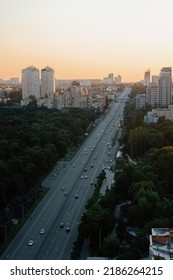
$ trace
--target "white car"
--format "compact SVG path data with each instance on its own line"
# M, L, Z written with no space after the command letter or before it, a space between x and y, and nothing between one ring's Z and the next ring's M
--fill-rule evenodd
M86 175L83 177L86 179L89 177Z
M81 175L81 179L85 178L83 177L85 176Z
M29 240L28 245L31 246L35 243L34 242L33 240Z
M45 233L45 229L43 228L41 229L40 230L40 234L44 234Z

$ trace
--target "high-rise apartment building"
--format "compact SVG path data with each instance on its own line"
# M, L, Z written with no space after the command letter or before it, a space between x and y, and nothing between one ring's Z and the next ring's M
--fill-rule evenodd
M119 85L122 81L122 78L119 74L118 76L118 83Z
M166 106L172 103L172 67L163 67L161 70L159 80L159 84L160 98L159 96L160 102L160 106Z
M55 92L55 77L54 70L50 67L48 66L42 69L41 70L41 97L45 98L46 96L49 97Z
M36 97L34 98L38 99L40 96L40 91L39 74L39 70L33 66L31 66L22 70L22 98L23 100L28 99L31 95Z
M144 77L144 85L148 85L150 82L150 72L149 68L146 72L145 70Z
M112 73L108 74L108 76L109 84L113 84L114 75L115 74Z
M159 86L154 83L150 83L147 87L146 92L146 99L147 103L153 107L157 106L157 104L158 106L160 102L159 101Z
M159 76L157 75L152 75L152 83L153 83L159 86Z

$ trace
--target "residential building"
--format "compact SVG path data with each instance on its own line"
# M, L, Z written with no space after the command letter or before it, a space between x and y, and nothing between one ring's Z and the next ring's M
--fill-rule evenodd
M163 106L168 105L172 103L172 68L170 67L163 67L161 70L159 80L159 86L160 94L159 98L160 102L160 106Z
M56 79L55 81L56 85L56 89L57 89L61 88L66 89L72 86L74 80L64 80ZM100 83L102 82L100 80L96 81L97 80L85 80L81 79L81 81L79 78L78 82L79 82L81 86L87 87L85 88L91 89L91 81L93 81L94 84L94 82L97 83L95 82Z
M160 108L152 109L152 111L149 111L144 117L144 122L149 124L150 123L157 123L159 118L163 116L166 118L164 119L168 119L172 121L173 121L173 105L168 105L168 108Z
M157 84L155 85L159 86L159 76L157 75L152 75L152 83Z
M145 86L149 84L150 82L150 71L149 68L146 72L145 70L144 77L144 84Z
M136 99L136 109L139 109L145 106L146 106L146 94L142 93L144 94L137 94Z
M55 77L54 70L50 67L48 66L42 69L41 70L41 97L43 98L53 96L53 95L55 92Z
M29 99L30 96L35 96L36 99L39 99L40 97L40 89L39 74L39 70L33 66L31 66L22 70L22 99L24 100Z
M173 228L152 228L151 230L151 234L149 238L150 243L149 248L149 253L150 259L155 260L173 260Z
M147 104L152 105L150 106L154 107L158 105L159 105L159 86L154 83L150 83L147 87L146 90L146 100Z
M114 83L117 84L118 84L118 77L115 77L114 79Z
M117 78L118 79L118 83L119 85L122 81L122 78L119 74Z
M109 84L113 84L114 76L113 72L112 74L111 72L109 75L108 73L108 78Z

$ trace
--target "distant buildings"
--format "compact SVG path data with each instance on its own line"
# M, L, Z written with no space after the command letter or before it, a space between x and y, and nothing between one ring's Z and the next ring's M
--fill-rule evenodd
M13 77L15 78L10 78L10 80L6 80L0 79L0 85L6 85L17 86L21 83L20 82L18 77Z
M22 70L22 97L21 106L26 106L33 100L37 101L37 106L44 106L48 108L54 108L58 109L75 107L80 108L87 108L92 107L96 109L103 110L106 103L106 97L113 99L116 92L117 87L114 83L114 78L113 73L109 74L107 78L106 84L103 84L101 80L81 80L77 81L71 80L55 80L55 74L53 69L48 66L42 69L41 70L41 78L39 75L39 70L33 66L31 66ZM121 76L118 76L119 81L121 81ZM98 92L94 90L99 88L100 89Z
M136 108L139 109L147 105L149 105L154 108L155 107L159 106L160 107L164 107L170 105L172 102L172 68L170 67L163 67L160 72L160 76L152 76L152 83L148 82L150 81L150 71L146 71L144 75L144 85L146 85L146 92L144 93L138 94L136 97Z
M115 78L113 73L109 73L111 74L108 74L108 77L104 77L102 81L103 84L113 85L114 84L121 84L122 82L122 77L119 75L116 77Z

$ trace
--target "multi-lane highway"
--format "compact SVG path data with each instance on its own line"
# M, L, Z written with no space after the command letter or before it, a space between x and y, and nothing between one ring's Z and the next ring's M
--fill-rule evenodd
M119 124L122 117L125 102L123 100L130 92L131 88L125 88L123 92L118 97L117 102L113 102L110 107L109 112L103 117L76 154L74 158L69 162L65 163L57 173L57 166L50 175L44 180L43 185L50 188L50 190L38 206L34 212L14 239L1 257L1 259L29 259L62 259L66 260L70 259L70 255L73 243L77 236L77 230L82 214L85 210L85 206L88 199L92 195L94 188L94 184L98 175L101 171L103 167L112 165L116 151L116 146L112 147L112 139L118 134L120 129Z

